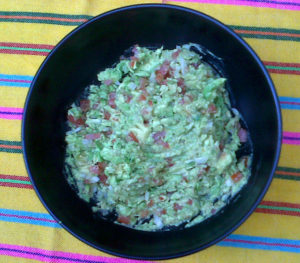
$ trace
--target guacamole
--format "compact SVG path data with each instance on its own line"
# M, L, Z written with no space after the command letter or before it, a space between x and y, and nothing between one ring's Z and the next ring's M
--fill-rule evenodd
M207 64L202 61L199 54L191 50L194 44L187 44L172 50L159 49L153 50L135 45L129 58L123 57L114 67L105 69L98 74L99 84L87 88L88 96L79 103L71 105L67 116L70 129L66 135L66 167L69 171L68 182L77 189L79 197L92 204L93 211L104 215L115 214L115 223L140 230L153 231L183 224L187 227L200 222L217 213L247 183L250 173L251 156L236 157L236 152L242 144L249 140L248 132L240 125L240 113L235 109L231 109L228 93L224 87L226 79L222 78Z

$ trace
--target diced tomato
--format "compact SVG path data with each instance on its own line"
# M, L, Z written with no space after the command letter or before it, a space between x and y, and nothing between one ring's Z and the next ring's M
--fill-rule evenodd
M133 97L132 95L127 95L126 98L126 103L130 103Z
M241 172L238 172L234 174L231 176L231 178L235 183L239 182L242 178L243 176Z
M213 208L211 211L212 214L215 214L217 210Z
M153 182L156 184L154 185L160 186L164 184L164 180L160 178L161 179L155 178L154 177Z
M103 173L98 176L98 177L100 180L104 185L109 185L107 183L107 179L108 179L106 175Z
M103 173L107 165L107 164L103 162L99 162L97 163L99 170L100 171L98 172Z
M168 142L160 141L159 140L159 144L161 144L164 148L169 149L170 147L169 143Z
M67 116L69 122L70 122L78 126L86 124L85 123L85 119L82 117L81 117L77 119L74 118L74 116L70 115Z
M189 181L186 176L183 176L183 179L187 184Z
M138 139L133 132L130 132L129 135L132 140L137 143L139 143L139 140Z
M93 104L92 108L95 109L97 109L100 104L101 103L96 103L94 104Z
M109 98L108 103L110 107L116 109L115 98L116 100L116 94L117 93L113 92L109 94Z
M184 84L184 79L183 78L179 78L177 82L177 84L181 89L181 90L180 94L185 95L186 91L185 82Z
M142 93L139 97L139 101L145 101L147 99L145 95L143 94Z
M159 196L159 200L164 201L166 199L162 196Z
M85 112L89 110L90 108L90 100L84 99L85 100L81 100L80 103L80 107L83 112Z
M151 199L147 205L148 207L152 207L154 205L154 201Z
M204 168L205 172L208 172L210 170L210 166L208 165Z
M113 145L116 141L116 139L113 139L112 141Z
M94 174L98 175L100 172L98 165L94 165L90 167L89 166L89 171Z
M245 157L244 159L244 163L245 167L248 167L248 157Z
M104 80L103 83L108 86L114 83L114 81L112 80Z
M130 63L130 67L133 68L139 59L137 57L133 56L129 58L131 59Z
M191 199L190 198L187 202L187 204L192 205L193 204L193 200Z
M140 89L144 91L145 91L146 87L148 84L148 80L147 79L142 77L140 80Z
M175 211L176 211L180 210L184 207L178 204L179 203L174 203L173 208Z
M113 133L112 130L107 130L109 131L104 131L103 134L107 137L111 135Z
M167 209L162 209L160 212L161 215L165 215L167 213L166 210Z
M119 216L117 220L119 223L128 224L126 225L130 224L130 217L123 216Z
M148 125L149 124L149 120L144 119L143 121L144 125Z
M164 76L161 72L157 71L155 72L156 76L156 82L160 84L162 84L163 79L164 81Z
M165 158L168 164L168 168L169 167L175 166L174 165L173 161L171 157L166 157L168 158Z
M220 143L219 146L220 151L223 151L224 147L224 144L222 143Z
M104 111L104 118L105 120L109 120L111 116L111 115L108 111Z
M102 136L101 135L100 133L95 133L91 134L87 134L85 135L85 139L89 140L93 140L98 139Z
M149 211L147 210L143 210L140 215L141 218L145 218L149 215Z
M172 72L171 71L170 66L170 62L166 60L167 61L164 61L160 68L161 69L156 70L155 72L156 76L156 80L158 84L163 84L163 81L169 77L174 73Z
M247 131L245 129L241 128L240 128L238 132L238 136L240 140L240 142L246 142L247 140L247 136L248 138L247 133Z
M208 108L207 112L208 110L208 113L216 113L217 111L217 109L214 103L210 103L212 104L209 104Z
M177 59L177 58L179 55L181 51L182 50L178 49L176 51L172 53L172 57L174 60Z
M153 106L153 101L151 100L148 101L149 106Z

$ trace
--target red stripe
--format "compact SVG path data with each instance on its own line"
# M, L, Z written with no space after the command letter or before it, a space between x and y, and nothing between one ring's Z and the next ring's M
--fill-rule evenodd
M294 70L296 71L290 70L274 69L269 69L267 70L271 73L287 74L289 74L300 75L300 71Z
M283 202L267 201L263 201L259 204L263 205L274 206L283 207L296 208L300 208L300 204L291 203Z
M285 104L296 105L300 105L300 102L289 102L281 101L281 104Z
M15 215L0 213L0 216L12 217L24 219L28 219L42 221L54 223L56 223L56 221L49 219L43 218L39 218L28 216Z
M48 20L60 21L75 22L84 22L88 20L86 19L80 19L70 18L72 19L64 18L48 17L44 16L46 17L27 16L16 16L4 15L0 15L0 18L17 19L25 19Z
M4 182L0 182L0 186L9 187L22 188L33 189L32 185L26 184L14 183Z
M256 241L243 240L235 239L226 238L225 240L224 238L224 241L231 242L244 243L253 244L257 244L271 246L276 246L289 247L300 248L300 245L289 244L277 243L272 243Z
M279 210L273 209L261 208L257 208L255 211L255 212L267 214L275 214L284 215L295 216L299 216L300 218L300 212L292 211Z
M262 62L266 65L274 66L289 67L293 67L300 68L300 63L290 63L278 62L264 61Z
M0 46L9 47L15 47L26 48L43 49L53 49L54 47L53 45L39 44L20 43L6 42L0 42Z
M0 49L0 53L11 54L16 54L33 55L37 55L46 56L50 53L46 52L33 51L21 50L14 50L4 49Z
M27 181L31 182L30 181L29 177L21 176L12 175L8 175L0 174L0 178L3 179L11 179L16 180Z

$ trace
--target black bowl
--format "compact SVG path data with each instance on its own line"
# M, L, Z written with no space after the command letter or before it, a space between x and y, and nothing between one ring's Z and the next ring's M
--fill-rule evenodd
M111 11L94 18L75 29L58 44L45 60L34 78L26 101L22 131L22 137L25 162L30 177L39 198L51 214L65 229L84 242L102 251L123 257L150 259L164 259L186 255L201 250L218 242L237 228L251 214L263 197L269 186L279 157L281 142L281 114L277 96L271 80L264 66L252 49L238 36L223 24L208 16L192 10L176 6L153 4L131 6ZM67 108L79 95L85 87L96 81L96 74L100 71L116 62L125 50L137 43L141 46L162 46L172 48L189 42L197 43L207 48L223 60L223 69L232 93L232 103L242 114L249 129L253 144L253 161L252 174L248 183L238 195L222 212L204 222L187 229L178 229L166 232L144 232L123 227L95 217L87 204L78 198L76 194L69 186L63 174L65 125Z

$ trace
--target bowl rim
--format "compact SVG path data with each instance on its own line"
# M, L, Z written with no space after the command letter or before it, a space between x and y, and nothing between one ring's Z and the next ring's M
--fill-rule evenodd
M39 67L32 81L28 92L26 98L24 106L24 112L22 122L21 135L24 161L27 172L36 194L43 205L49 213L57 222L64 229L81 241L94 248L103 252L116 256L125 258L143 260L158 260L171 259L186 256L198 252L219 242L229 235L244 223L246 219L250 216L259 204L265 195L270 185L277 166L281 150L282 138L282 121L281 110L278 96L272 80L266 68L254 50L236 33L230 28L215 18L199 11L189 8L171 4L166 4L155 3L151 4L136 4L113 9L95 16L78 26L61 39L50 52ZM276 151L271 173L270 174L267 182L259 196L251 208L242 218L237 224L232 227L225 233L214 240L198 247L194 249L162 256L140 256L120 253L116 252L112 249L105 249L85 239L77 234L67 226L63 224L49 208L40 193L31 174L29 163L27 157L27 150L25 144L25 125L27 117L27 109L30 102L31 95L37 80L41 72L48 61L57 50L71 37L83 28L96 21L110 15L121 12L134 9L143 9L146 8L163 8L177 10L199 16L215 24L232 36L249 52L262 71L271 91L276 110L277 122L278 125L277 132Z

